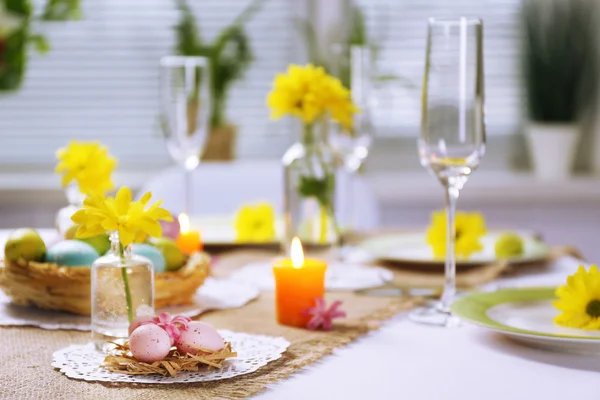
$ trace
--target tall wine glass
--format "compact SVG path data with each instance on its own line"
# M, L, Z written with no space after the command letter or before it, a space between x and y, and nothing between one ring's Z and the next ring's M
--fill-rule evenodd
M412 320L424 323L449 326L456 324L456 319L451 316L450 307L456 292L455 238L456 234L454 221L456 204L460 192L470 175L478 166L485 152L484 95L482 20L475 18L460 17L455 19L443 19L433 18L429 19L425 71L423 84L421 133L418 142L418 148L421 164L440 181L445 190L446 198L447 232L445 268L445 281L441 301L431 307L415 310L410 316Z
M209 93L210 81L208 60L202 57L168 56L160 59L160 98L162 131L165 137L167 149L172 158L184 169L185 176L184 183L184 212L189 215L192 211L192 200L191 195L192 173L199 164L201 152L205 144L208 131L210 105L210 98Z

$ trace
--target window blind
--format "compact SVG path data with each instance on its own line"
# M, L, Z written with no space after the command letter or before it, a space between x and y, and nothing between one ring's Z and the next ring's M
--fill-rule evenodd
M0 95L0 166L23 167L47 167L55 163L54 152L73 138L101 140L120 161L120 168L131 166L161 166L170 163L158 125L158 63L161 56L173 53L175 35L172 28L180 18L174 0L82 0L84 20L64 23L36 23L34 28L48 36L52 50L46 55L31 53L29 66L23 87L17 92ZM250 37L255 60L243 80L235 84L229 99L228 115L231 123L238 125L238 156L243 157L257 156L272 150L274 141L288 140L285 122L275 123L269 121L265 100L275 74L285 69L293 55L291 25L293 0L270 0L245 27ZM249 4L249 0L189 0L189 4L199 21L204 40L211 40ZM36 10L41 10L42 0L36 0Z
M375 0L357 0L364 13L370 38L383 45L376 65L381 74L401 76L402 80L390 81L379 85L375 91L377 103L373 118L379 136L418 135L421 111L421 88L424 69L428 17L444 17L477 16L484 21L484 60L487 132L491 134L512 134L518 129L522 115L520 103L521 97L519 61L519 14L520 0L409 0L397 1Z

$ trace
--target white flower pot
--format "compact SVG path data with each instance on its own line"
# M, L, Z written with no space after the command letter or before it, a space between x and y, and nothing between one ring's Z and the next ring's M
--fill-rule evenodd
M579 127L575 124L548 124L530 123L527 130L530 152L533 163L535 173L538 178L545 180L560 180L568 178L572 169L575 157L576 149L579 138Z

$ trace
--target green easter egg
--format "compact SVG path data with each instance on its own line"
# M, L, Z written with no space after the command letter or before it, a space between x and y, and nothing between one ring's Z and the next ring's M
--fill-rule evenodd
M64 266L81 267L91 266L93 263L99 256L98 252L90 245L78 240L66 240L56 244L49 249L45 261Z
M20 228L11 233L5 245L5 258L10 261L14 262L21 258L27 261L44 261L46 253L46 247L44 242L38 233L34 229L26 228Z
M498 259L504 259L519 256L523 254L524 250L524 244L523 240L519 235L512 233L503 233L498 239L495 245L495 254Z
M75 239L81 241L90 245L101 255L106 253L110 249L111 245L109 237L107 234L101 234L90 238L82 239Z
M164 257L166 264L166 270L171 271L177 270L183 266L186 260L185 256L177 246L175 242L171 239L162 237L164 238L153 239L152 244L161 251Z
M157 248L151 245L142 243L137 243L133 245L133 254L139 255L147 258L153 263L154 272L164 272L166 267L165 259L162 252Z

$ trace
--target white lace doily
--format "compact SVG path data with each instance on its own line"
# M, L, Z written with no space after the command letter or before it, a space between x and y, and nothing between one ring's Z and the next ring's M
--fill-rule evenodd
M159 312L165 311L174 314L182 314L193 317L209 310L235 308L239 307L258 297L260 292L257 287L229 279L223 279L207 278L204 284L198 290L191 305L168 307L156 311ZM34 307L23 307L12 304L9 298L0 289L0 326L36 326L44 329L55 330L60 329L69 330L90 331L90 317L61 312L41 309Z
M129 375L107 371L100 366L104 358L104 354L95 350L93 344L81 345L72 345L57 351L53 355L53 361L52 365L70 378L93 381L162 384L183 383L212 381L231 378L240 375L251 373L270 362L279 359L282 353L286 351L290 343L282 337L274 337L233 332L220 329L219 333L232 344L232 349L238 353L238 357L225 361L224 367L220 370L206 368L196 372L185 372L173 377L167 377L159 375Z
M380 286L385 284L393 279L393 273L385 269L378 267L373 267L360 264L349 264L334 262L328 265L325 284L327 290L357 290ZM231 274L230 278L234 280L255 286L263 290L274 290L275 284L272 269L272 262L251 262Z

